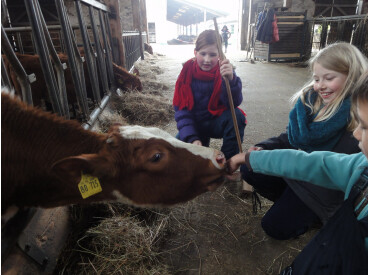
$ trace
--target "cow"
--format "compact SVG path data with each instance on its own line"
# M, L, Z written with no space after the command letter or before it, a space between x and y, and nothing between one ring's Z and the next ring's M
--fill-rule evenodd
M153 50L151 45L147 43L144 43L144 50L151 54L152 56L153 54Z
M38 55L21 54L17 53L15 54L24 68L27 74L35 73L36 81L31 84L33 102L34 106L43 106L43 99L46 103L50 102L45 79L42 70L39 57ZM135 75L130 73L124 68L114 63L113 64L113 71L117 87L123 90L130 90L135 89L139 91L143 89L140 79ZM77 102L75 90L67 55L63 53L59 53L58 56L61 62L68 64L64 74L68 101L71 104ZM2 55L7 72L17 94L21 96L21 89L17 80L17 76L14 71L14 70L5 55ZM93 98L92 93L92 88L87 68L87 62L83 63L86 88L87 93L89 98ZM80 54L84 55L83 50Z
M159 128L147 128L133 125L129 126L113 125L106 134L85 130L76 120L66 120L56 115L28 105L6 92L1 93L1 129L2 133L1 146L2 171L1 178L2 213L7 209L17 209L27 207L37 207L48 208L66 205L116 201L137 206L168 206L190 200L205 192L214 190L224 182L226 171L226 163L224 155L218 150L182 142Z

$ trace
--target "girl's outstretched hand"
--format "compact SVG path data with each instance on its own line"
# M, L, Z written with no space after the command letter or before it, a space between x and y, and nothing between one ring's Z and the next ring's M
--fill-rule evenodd
M227 162L227 171L230 175L234 173L239 167L240 165L245 163L245 157L246 153L239 153L230 158Z
M230 63L228 59L224 59L224 60L220 62L220 72L222 77L226 77L231 81L233 78L233 67Z
M256 151L260 151L264 149L261 147L255 146L251 146L248 150L248 152Z

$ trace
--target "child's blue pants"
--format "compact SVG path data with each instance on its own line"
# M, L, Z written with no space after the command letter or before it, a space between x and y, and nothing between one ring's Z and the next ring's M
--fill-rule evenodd
M283 240L291 239L303 234L315 224L319 224L320 220L313 210L312 210L301 200L287 184L283 178L256 173L249 171L245 165L241 165L240 169L243 179L253 186L256 192L269 200L274 201L274 205L267 211L261 221L261 226L268 235L276 239Z
M221 149L227 160L239 152L238 144L234 127L232 117L231 110L226 110L218 117L211 120L203 121L197 123L197 129L201 139L202 145L208 147L210 142L210 138L223 138L223 143ZM238 108L236 108L235 111L241 141L243 143L244 131L246 124L246 118Z

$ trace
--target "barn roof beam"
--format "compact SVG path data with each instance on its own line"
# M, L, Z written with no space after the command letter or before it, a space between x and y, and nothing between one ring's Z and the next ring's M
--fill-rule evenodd
M189 1L183 0L167 0L167 20L176 24L186 26L195 24L203 22L208 20L212 20L215 17L221 17L229 15L222 11L217 11L204 6Z

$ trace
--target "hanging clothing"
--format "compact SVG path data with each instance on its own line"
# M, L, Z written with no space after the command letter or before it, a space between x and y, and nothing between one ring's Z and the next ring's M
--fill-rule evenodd
M266 16L267 12L265 9L264 11L262 11L258 14L256 26L256 31L258 31L260 27L262 24L262 23Z
M256 40L260 41L263 43L271 43L279 41L278 30L275 13L273 8L269 8L265 17L262 13L261 18L259 16L256 28L257 30L257 35ZM259 19L263 19L261 24L259 24Z
M277 18L275 14L274 15L274 19L272 23L273 29L272 43L278 42L279 40L279 33L277 23Z

